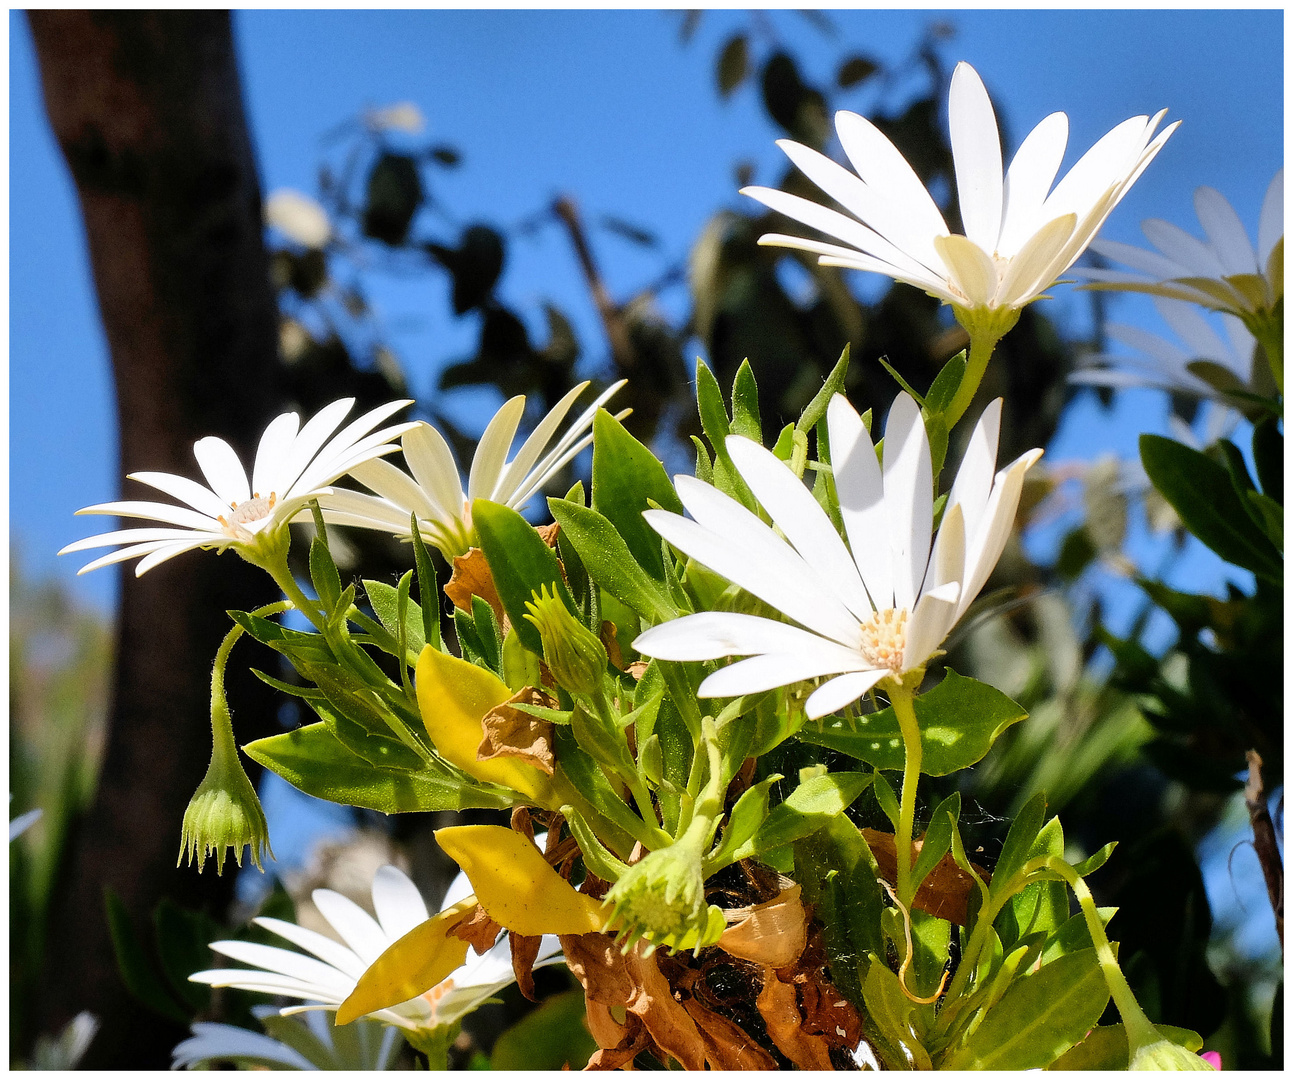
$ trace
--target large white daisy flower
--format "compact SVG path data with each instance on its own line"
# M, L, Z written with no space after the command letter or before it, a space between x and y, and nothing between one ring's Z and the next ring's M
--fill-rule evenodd
M234 449L224 440L210 435L194 444L194 455L209 487L173 473L135 472L127 477L155 488L187 505L140 501L111 502L87 507L76 512L155 520L170 526L126 529L88 537L62 548L61 554L108 546L125 545L79 569L79 574L142 555L136 576L183 552L199 547L220 550L231 546L252 559L267 550L309 502L326 494L330 483L358 465L399 448L390 441L415 425L408 423L372 430L411 400L396 400L364 414L333 435L355 402L347 397L325 407L302 427L297 412L282 413L268 425L259 443L250 481Z
M320 501L326 520L337 524L382 530L405 539L411 538L411 515L416 513L422 538L440 549L448 560L476 545L469 505L479 497L521 510L535 493L593 440L587 432L598 410L627 380L620 380L601 393L548 451L548 444L576 398L590 383L584 382L571 389L542 419L511 461L506 459L525 409L526 399L522 394L508 400L489 422L477 446L464 493L457 465L446 439L429 424L419 423L401 441L411 476L389 463L372 459L349 472L377 495L338 489Z
M190 975L190 981L296 998L313 1003L280 1009L282 1016L314 1009L334 1010L351 995L364 973L391 945L430 917L425 904L415 885L397 868L387 865L377 871L371 888L376 920L347 897L326 888L313 891L314 903L345 944L304 927L264 916L254 922L314 955L240 940L211 942L211 948L225 957L258 967L209 970ZM508 941L504 936L482 956L469 949L466 962L443 981L419 997L367 1015L405 1030L428 1029L453 1022L514 980ZM547 934L542 940L535 967L561 962L559 939ZM464 899L472 892L466 876L460 872L450 886L442 910Z
M1221 193L1205 185L1196 189L1194 203L1206 239L1201 240L1175 225L1155 218L1142 221L1142 231L1156 250L1152 251L1113 241L1101 240L1090 245L1098 254L1132 268L1128 271L1088 267L1076 267L1074 272L1111 290L1143 292L1185 301L1245 318L1271 311L1283 294L1283 169L1279 169L1268 188L1260 212L1255 249L1235 209Z
M1219 315L1225 336L1218 332L1195 304L1155 296L1153 303L1180 343L1132 325L1110 323L1107 328L1109 336L1134 350L1136 355L1129 356L1101 353L1090 358L1087 366L1071 374L1068 379L1075 383L1116 387L1147 386L1203 397L1224 398L1215 387L1190 371L1188 365L1196 361L1206 361L1228 370L1241 387L1250 383L1256 341L1238 317L1228 314Z
M842 213L785 192L758 186L741 189L773 209L848 245L776 234L764 235L759 243L816 252L821 264L877 272L918 287L961 309L1019 309L1037 297L1082 254L1109 214L1178 125L1153 135L1165 111L1124 121L1099 140L1052 189L1069 137L1067 116L1060 111L1044 118L1023 142L1004 176L1000 137L993 108L979 75L964 61L955 68L949 94L950 131L964 235L951 234L935 202L896 147L866 118L844 110L836 114L836 133L856 174L806 146L785 139L777 142L795 165L848 212Z
M1006 542L1015 517L1025 472L1043 453L1034 449L994 475L1002 401L991 402L974 430L931 549L933 508L930 448L918 406L905 392L896 398L887 420L882 467L865 427L845 397L835 395L827 414L832 465L848 547L804 484L775 455L748 439L731 435L726 442L737 469L782 535L734 500L693 477L675 477L677 492L694 521L659 509L644 512L652 527L676 548L767 603L799 625L741 613L703 612L647 629L633 644L640 653L662 659L695 661L742 655L751 657L720 669L701 683L700 696L725 697L763 691L809 679L833 675L806 700L806 714L813 719L844 708L882 680L921 668L934 654L986 582Z

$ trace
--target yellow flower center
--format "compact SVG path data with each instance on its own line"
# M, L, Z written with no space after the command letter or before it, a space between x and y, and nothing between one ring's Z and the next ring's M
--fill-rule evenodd
M276 493L270 492L267 497L263 497L258 493L254 493L252 498L239 503L235 502L230 503L231 512L227 517L222 515L217 518L228 534L240 538L246 536L250 531L242 527L248 523L259 522L269 517L277 501Z
M860 650L864 658L876 667L898 672L902 669L908 610L891 608L875 612L868 618L860 623L861 639Z

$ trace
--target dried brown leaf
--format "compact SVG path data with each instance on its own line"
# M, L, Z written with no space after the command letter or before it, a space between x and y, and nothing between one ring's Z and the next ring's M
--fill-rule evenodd
M636 680L640 680L644 675L646 670L649 665L649 661L643 661L640 660L631 662L625 670L631 676Z
M483 955L493 947L502 928L498 923L489 918L482 907L478 903L464 919L455 925L447 934L469 942L478 955Z
M466 554L454 557L452 575L443 590L456 607L470 614L472 610L472 596L479 596L489 603L501 626L505 617L504 609L493 580L492 575L483 551L478 548L472 548Z
M717 945L731 955L772 968L781 968L792 964L803 952L807 939L807 914L801 899L801 887L797 883L769 901L753 906L745 918L725 930Z
M615 623L609 620L604 620L601 624L599 637L606 651L610 662L615 668L623 670L623 658L617 635L617 629Z
M557 539L559 532L559 523L554 522L547 525L536 527L536 531L547 546L554 549L557 545Z
M523 996L529 1001L536 1002L533 974L533 968L542 940L541 936L531 936L509 933L512 965L518 987Z
M734 1022L709 1009L694 999L688 999L682 1004L695 1023L705 1044L707 1059L712 1069L731 1070L776 1070L778 1066L774 1058L755 1043L747 1033Z
M755 1004L766 1025L769 1036L776 1048L801 1069L832 1071L834 1067L829 1056L829 1044L822 1035L805 1032L794 983L781 982L775 969L763 968L763 987Z
M918 889L912 907L961 926L966 926L968 898L975 886L972 878L957 866L951 855L947 854L940 861ZM865 828L860 831L874 855L882 876L889 881L896 881L897 861L894 835ZM990 882L990 873L971 862L972 867L984 882ZM924 840L915 840L913 846L918 852Z
M516 757L552 776L554 772L553 727L551 723L512 707L516 704L536 705L549 708L557 707L557 701L541 690L531 687L526 687L486 714L482 719L483 739L477 751L477 760L486 761L501 756Z

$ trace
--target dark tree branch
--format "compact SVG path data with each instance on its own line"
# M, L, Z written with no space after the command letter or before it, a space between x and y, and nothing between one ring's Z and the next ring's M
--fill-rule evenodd
M243 110L228 12L113 12L38 11L30 13L47 113L77 187L98 299L115 377L122 473L145 469L194 474L193 442L218 432L249 460L257 435L276 409L276 310L262 240L260 189ZM182 1030L142 1010L126 993L117 974L104 913L105 886L120 894L146 947L151 948L151 914L162 896L221 915L232 893L232 879L175 867L182 813L204 771L210 751L209 674L228 608L249 608L273 597L269 582L235 557L192 553L139 577L124 573L108 742L95 802L73 829L54 899L36 1030L55 1031L84 1008L103 1022L85 1063L89 1067L162 1068ZM271 698L243 669L244 679L228 688L240 738L268 733L272 725Z
M1262 759L1256 751L1250 749L1246 754L1249 772L1244 792L1254 836L1254 847L1260 863L1275 919L1276 928L1283 953L1283 869L1274 826L1268 807L1261 773Z

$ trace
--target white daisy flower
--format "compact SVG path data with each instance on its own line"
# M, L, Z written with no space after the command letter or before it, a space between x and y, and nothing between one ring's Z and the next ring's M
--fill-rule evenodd
M1099 140L1051 190L1068 142L1068 119L1062 111L1049 115L1032 130L1003 175L1001 142L994 111L981 79L970 65L961 61L953 73L949 98L950 129L957 188L966 235L950 233L939 209L915 173L890 140L861 115L843 111L836 114L836 132L856 174L810 148L786 139L777 142L799 169L846 210L847 214L775 189L751 186L741 190L779 212L842 242L846 246L780 234L763 235L760 244L794 248L819 254L819 263L880 273L916 286L960 309L1018 310L1036 298L1070 266L1091 241L1107 217L1178 125L1153 135L1165 112L1127 119Z
M1219 315L1225 336L1218 332L1195 304L1155 296L1153 304L1181 344L1138 327L1111 322L1107 328L1109 336L1134 350L1138 355L1129 356L1101 353L1089 358L1089 366L1072 373L1068 379L1074 383L1115 387L1148 386L1201 397L1225 399L1216 388L1190 371L1188 365L1196 361L1206 361L1228 370L1244 388L1250 383L1256 341L1237 316L1226 314Z
M381 866L373 879L372 896L376 920L347 897L326 888L313 891L314 903L345 944L304 927L264 916L254 922L314 955L240 940L211 942L211 949L233 960L258 967L209 970L190 975L190 981L297 998L313 1004L281 1008L280 1016L313 1010L335 1010L354 990L360 978L387 948L430 917L425 904L414 884L397 867ZM466 962L436 987L411 1000L368 1014L371 1018L412 1032L452 1023L514 980L508 941L502 935L494 947L481 956L469 949ZM535 967L561 962L559 940L548 934L542 940ZM459 872L446 895L442 910L470 896L471 887L465 875Z
M1102 256L1130 267L1130 271L1080 267L1073 271L1107 289L1148 293L1190 302L1219 311L1228 311L1244 319L1271 312L1283 293L1283 169L1279 169L1268 188L1260 213L1255 249L1235 209L1221 193L1205 185L1195 190L1195 209L1205 236L1203 241L1169 222L1153 218L1142 222L1142 231L1156 250L1150 251L1127 244L1104 240L1094 242L1090 247Z
M282 540L288 525L310 502L327 494L331 482L362 463L399 448L390 441L414 426L411 422L373 430L376 426L412 401L398 400L367 412L333 435L355 401L347 397L325 407L302 427L297 412L282 413L268 425L259 443L250 481L234 449L224 440L210 435L194 444L194 455L209 487L175 474L156 472L131 473L128 478L149 485L188 505L140 501L109 502L80 509L77 514L99 514L156 520L170 526L126 529L88 537L64 547L59 554L109 546L126 545L81 567L79 574L142 555L135 571L137 577L168 559L194 548L224 549L231 546L254 563Z
M1000 398L986 408L973 433L931 550L933 508L930 448L918 406L905 392L895 399L886 424L883 467L860 417L843 396L834 396L827 413L831 457L848 547L809 491L777 457L751 440L731 435L726 442L737 469L782 535L734 500L693 477L675 477L677 492L694 521L659 509L644 512L652 527L676 548L767 603L799 625L741 613L703 612L647 629L633 644L640 653L662 659L695 661L742 655L751 657L712 673L700 686L701 697L726 697L763 691L809 679L833 676L807 698L806 714L813 719L842 709L887 677L900 677L925 665L983 587L1003 549L1015 517L1025 473L1043 452L1032 449L994 476L1001 407Z
M521 510L546 483L593 440L589 429L598 410L627 380L620 380L601 393L545 455L544 451L573 403L590 383L584 382L571 389L543 418L511 461L506 459L525 409L526 399L520 394L506 402L489 422L477 446L464 495L457 465L446 439L433 427L421 422L403 436L402 447L412 477L388 462L371 460L349 472L377 495L338 489L319 501L327 521L343 525L381 530L411 540L411 515L416 513L422 538L437 547L449 560L476 545L469 505L479 497Z
M357 1021L352 1033L342 1040L334 1040L334 1028L328 1017L319 1012L313 1011L279 1022L292 1025L292 1045L270 1035L225 1023L196 1022L190 1026L191 1035L172 1049L172 1069L209 1069L218 1064L230 1063L244 1068L267 1067L272 1069L309 1070L353 1070L374 1071L391 1069L402 1043L395 1028L368 1021ZM278 1010L271 1006L254 1006L251 1013L259 1020L277 1026L270 1018L277 1016Z

